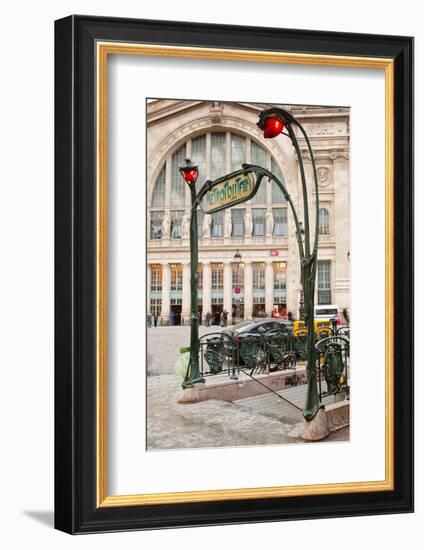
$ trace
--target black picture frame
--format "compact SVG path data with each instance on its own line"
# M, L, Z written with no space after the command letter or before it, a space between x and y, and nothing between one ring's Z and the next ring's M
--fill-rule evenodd
M300 30L82 16L73 16L55 21L55 527L71 534L142 529L258 522L410 512L413 506L413 38L407 37ZM171 504L101 507L97 506L96 447L96 144L96 50L95 45L98 40L159 44L330 55L386 58L394 60L394 303L394 480L394 490L383 491Z

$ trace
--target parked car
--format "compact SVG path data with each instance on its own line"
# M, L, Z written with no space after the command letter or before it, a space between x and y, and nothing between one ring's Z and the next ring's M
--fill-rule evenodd
M272 330L276 330L276 329L293 331L293 322L287 320L274 318L265 318L261 319L244 320L232 326L228 326L223 332L235 339L249 334L254 334L263 335Z
M278 332L287 332L293 335L293 323L284 319L268 318L256 319L242 321L235 325L226 328L223 332L229 337L233 343L230 349L226 349L232 353L237 349L236 360L239 366L246 366L251 369L254 368L265 368L267 361L267 354L264 341L261 337L269 334L273 337L277 336ZM243 343L243 339L251 337L248 345L246 339ZM258 338L255 344L255 337ZM244 357L244 352L248 353ZM274 368L269 370L276 370Z

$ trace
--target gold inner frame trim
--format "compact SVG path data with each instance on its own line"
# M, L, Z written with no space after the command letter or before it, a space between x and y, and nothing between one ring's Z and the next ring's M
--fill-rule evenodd
M394 490L394 258L394 60L389 58L360 57L209 48L164 46L159 45L98 41L96 45L97 67L97 237L97 403L97 507L138 506L152 504L164 504L280 497L383 491ZM385 291L386 308L385 317L386 340L385 345L385 480L307 485L248 488L108 496L107 489L107 63L109 55L129 55L223 60L359 68L383 69L385 73L385 190L385 218L386 222L385 261L386 272Z

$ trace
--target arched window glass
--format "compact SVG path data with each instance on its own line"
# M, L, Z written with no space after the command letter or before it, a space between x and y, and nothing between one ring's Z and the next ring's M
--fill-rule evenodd
M226 133L213 133L211 136L211 179L213 180L225 175L226 145Z
M272 185L272 203L275 205L281 203L287 203L281 190L273 180ZM284 185L284 179L282 174L276 162L272 158L271 163L271 172L280 179L280 180Z
M186 154L186 144L183 144L178 150L174 152L172 156L171 169L171 203L175 206L180 206L184 205L185 201L185 183L179 171L180 166L184 165L184 161Z
M233 171L241 169L242 164L246 162L246 139L242 136L235 134L231 134L231 166Z
M267 154L266 150L256 143L256 142L251 141L251 163L267 168ZM268 183L267 179L263 179L261 184L256 194L252 199L252 203L257 204L266 204L266 191Z
M206 137L204 134L193 139L191 143L191 160L193 164L198 165L198 176L196 184L198 190L205 183L206 179Z
M211 237L214 238L218 238L223 237L223 211L222 211L211 214L211 219L212 222L211 227Z
M165 204L166 175L166 169L164 165L156 179L153 191L152 200L152 207L163 207Z
M330 233L330 228L329 211L325 208L320 208L319 211L319 234L322 235L329 235Z

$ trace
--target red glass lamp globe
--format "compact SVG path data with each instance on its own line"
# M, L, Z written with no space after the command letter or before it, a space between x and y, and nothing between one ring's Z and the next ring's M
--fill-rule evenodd
M198 170L194 168L192 168L183 171L183 177L187 184L193 184L196 182L198 175Z
M265 120L264 127L264 138L273 138L280 134L284 127L284 123L280 118L276 117L269 117Z

